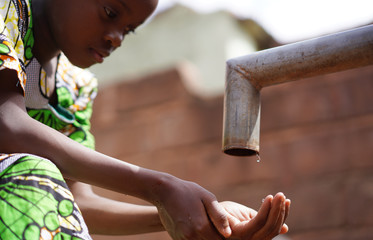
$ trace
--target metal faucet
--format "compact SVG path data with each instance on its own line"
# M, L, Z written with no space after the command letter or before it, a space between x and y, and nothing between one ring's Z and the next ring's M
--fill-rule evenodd
M287 82L330 73L361 67L373 64L373 25L369 25L364 27L295 43L260 51L249 55L228 60L226 72L226 82L224 100L223 141L223 152L230 155L239 156L244 156L259 155L260 115L260 90L264 87Z

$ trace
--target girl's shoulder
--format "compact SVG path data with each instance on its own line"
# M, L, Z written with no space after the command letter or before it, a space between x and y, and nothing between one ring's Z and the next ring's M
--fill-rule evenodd
M33 32L33 25L32 14L30 6L30 2L27 0L2 0L0 3L0 27L2 39L6 38L10 42L13 44L15 52L24 55L25 60L30 60L32 57L32 48L34 43Z
M32 58L32 49L34 44L32 15L29 0L2 0L0 3L0 70L4 69L4 68L16 70L22 87L24 87L26 80L25 67Z

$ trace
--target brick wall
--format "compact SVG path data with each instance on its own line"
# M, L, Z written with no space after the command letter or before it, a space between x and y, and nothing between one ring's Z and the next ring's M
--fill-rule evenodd
M256 157L230 157L221 152L223 96L207 99L203 99L188 93L183 84L184 75L180 68L169 69L128 82L118 84L101 89L96 101L93 119L93 132L96 136L97 150L141 166L171 173L181 178L194 181L215 193L219 200L234 200L258 209L262 198L268 194L283 191L292 201L291 215L288 220L291 230L287 236L293 240L373 240L373 66L357 69L269 87L262 89L261 143L261 162L257 164ZM164 232L137 236L121 237L94 236L95 240L125 239L132 240L148 239L157 240L171 239ZM96 188L97 192L115 199L141 203L141 201L108 191Z

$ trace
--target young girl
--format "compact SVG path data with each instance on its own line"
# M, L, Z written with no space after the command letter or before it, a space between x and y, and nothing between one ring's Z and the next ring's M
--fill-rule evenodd
M94 138L89 132L92 101L96 94L96 79L88 72L82 69L101 62L121 45L125 35L133 31L146 20L156 7L158 0L1 0L0 5L0 213L0 239L91 239L86 224L92 233L125 235L167 230L172 239L271 239L280 233L289 231L284 223L289 211L290 201L281 193L265 198L259 212L233 202L218 202L213 194L194 183L188 182L167 174L146 169L109 157L94 150ZM100 197L94 194L86 182L146 200L155 206L141 206L118 202Z

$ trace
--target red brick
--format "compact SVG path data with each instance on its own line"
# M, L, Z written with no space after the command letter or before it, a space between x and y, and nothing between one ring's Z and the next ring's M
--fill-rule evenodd
M364 170L366 171L361 171L350 174L347 185L347 206L346 210L348 223L349 226L353 227L370 226L373 230L373 209L372 205L373 199L373 168L368 168Z
M373 115L367 115L367 116L344 120L345 121L338 121L322 123L291 128L280 131L268 131L262 135L262 155L269 159L279 158L278 163L274 162L273 165L278 165L279 169L283 168L292 171L293 176L301 178L310 175L316 175L341 171L345 171L353 166L372 166L373 150L370 146L373 138ZM286 167L280 165L285 163Z
M343 174L338 175L322 176L316 178L300 181L295 185L291 191L287 192L287 196L292 199L291 210L288 220L289 224L295 232L308 231L321 228L326 229L333 229L342 226L346 223L346 202L345 189L346 181Z
M308 124L314 122L339 120L338 119L370 113L373 111L373 93L373 66L332 74L309 79L298 81L265 88L261 91L262 95L262 114L261 118L262 130L282 128L292 126Z

